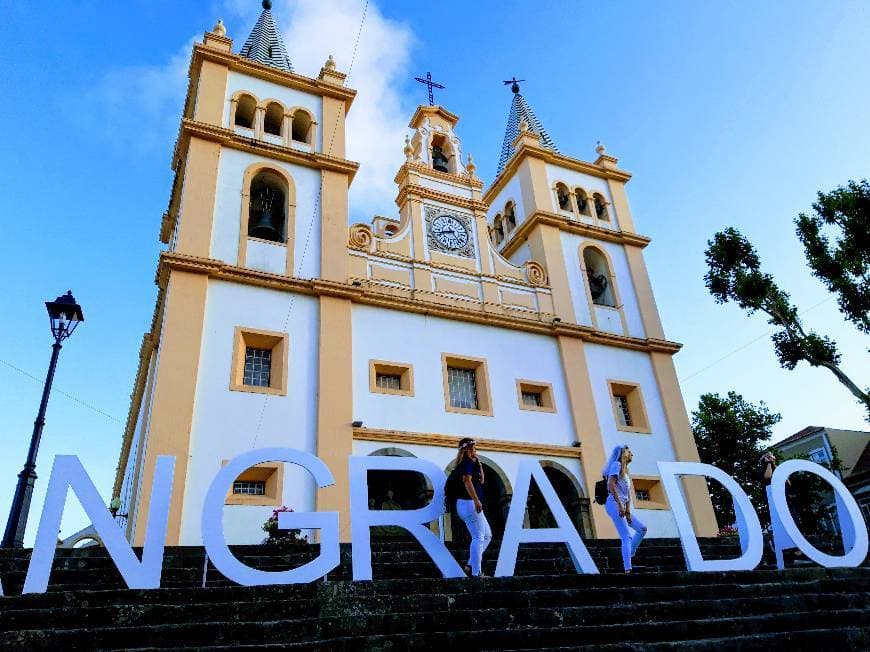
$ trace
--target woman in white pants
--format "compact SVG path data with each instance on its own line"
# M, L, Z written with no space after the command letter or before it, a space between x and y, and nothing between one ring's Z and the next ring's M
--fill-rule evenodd
M632 559L647 531L647 527L632 513L633 499L633 487L627 465L633 460L633 455L628 446L616 446L613 451L609 460L602 470L602 475L606 478L609 495L604 508L613 521L622 542L621 548L623 561L624 571L630 574L632 567Z
M471 540L468 563L465 567L466 574L472 576L483 576L481 567L483 555L492 538L491 528L483 511L484 487L484 475L482 465L476 454L475 441L470 438L465 438L460 441L456 462L462 481L459 497L456 502L456 511L467 527Z

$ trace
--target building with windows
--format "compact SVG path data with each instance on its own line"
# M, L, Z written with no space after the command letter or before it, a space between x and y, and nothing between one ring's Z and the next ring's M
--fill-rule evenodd
M276 506L340 511L342 540L349 539L347 461L349 455L417 455L450 470L460 437L476 437L487 475L486 510L496 533L503 525L519 460L538 459L578 528L585 537L615 537L609 516L588 501L610 449L620 443L632 447L636 507L654 537L677 534L658 475L656 461L699 460L671 358L681 346L665 339L642 254L650 239L636 232L625 189L630 177L600 145L594 163L561 154L515 84L496 178L486 187L463 148L456 115L441 106L420 105L410 119L402 166L396 171L396 213L349 226L348 190L360 165L345 158L345 118L356 97L331 56L313 78L293 70L266 1L261 17L238 54L220 22L193 47L187 96L173 159L175 178L159 233L165 245L155 277L159 290L151 328L144 338L115 485L131 541L143 543L154 464L159 455L176 456L176 477L169 519L168 544L200 544L200 509L211 479L226 461L251 448L289 446L319 455L336 477L336 485L319 491L307 474L296 466L269 462L245 471L226 495L225 522L228 542L251 543L262 540L261 524ZM418 507L432 491L416 473L382 473L370 475L370 505L390 509ZM714 535L717 528L703 478L689 478L684 487L698 534ZM534 491L527 511L530 526L548 522L548 511Z
M870 432L838 429L826 427L809 426L772 446L786 459L795 458L805 458L822 465L829 465L837 454L843 469L835 471L856 499L865 519L870 523ZM831 517L832 529L837 530L833 516Z

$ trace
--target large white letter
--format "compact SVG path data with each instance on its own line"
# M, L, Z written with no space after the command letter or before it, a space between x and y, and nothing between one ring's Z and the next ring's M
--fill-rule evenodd
M783 569L782 552L785 548L796 547L818 564L827 567L857 567L864 561L868 551L868 537L867 528L855 499L839 479L831 472L818 464L805 460L789 460L776 468L772 478L768 498L773 500L769 503L778 567ZM799 470L815 474L827 481L832 487L835 493L837 510L844 547L847 552L842 556L832 556L818 550L801 533L791 514L787 503L785 489L789 476Z
M714 466L702 463L678 462L658 462L661 479L670 503L678 529L688 569L694 571L753 570L761 560L763 552L763 537L760 522L748 496L731 476ZM731 559L703 560L680 483L677 476L696 475L710 477L721 483L731 494L737 519L737 526L742 553L739 557Z
M352 456L349 461L353 575L353 580L372 580L370 528L374 526L398 526L408 531L417 539L435 563L444 577L465 577L463 571L439 538L426 525L444 513L444 486L446 478L444 472L432 462L418 458L387 456ZM401 471L417 472L426 476L432 485L434 494L431 502L423 507L413 510L368 510L368 470Z
M245 586L305 583L320 579L339 564L340 554L338 535L339 527L338 512L308 513L286 512L278 515L278 526L283 529L307 528L320 530L320 555L315 559L297 568L284 571L264 571L252 568L238 560L231 552L226 541L223 525L223 509L226 497L234 481L248 468L264 462L286 462L295 464L307 470L313 476L318 487L322 488L334 484L334 478L326 465L316 456L306 452L289 448L266 448L251 451L241 454L222 467L213 480L205 499L202 514L202 538L209 558L217 569L228 579Z
M495 573L495 577L514 575L519 543L566 543L576 570L589 574L598 574L598 570L539 462L532 460L522 460L520 464ZM523 529L523 522L532 476L557 523L557 528L539 528Z
M140 589L159 588L173 479L175 457L159 456L155 466L150 506L141 564L136 557L122 530L115 522L90 478L76 456L59 455L55 457L24 588L22 593L44 593L47 587L68 489L76 495L128 587Z

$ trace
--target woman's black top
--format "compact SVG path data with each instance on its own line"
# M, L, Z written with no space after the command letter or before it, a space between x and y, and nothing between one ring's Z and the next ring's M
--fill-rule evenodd
M482 466L479 460L472 460L466 457L460 465L462 477L467 475L471 476L473 486L479 500L483 503L484 497L484 487L482 479ZM467 490L463 481L460 496L461 499L472 499Z

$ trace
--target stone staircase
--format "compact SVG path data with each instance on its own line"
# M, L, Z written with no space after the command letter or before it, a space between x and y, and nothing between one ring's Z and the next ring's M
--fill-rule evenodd
M373 544L374 582L350 582L350 547L342 546L342 564L323 581L296 586L238 587L209 566L203 590L203 548L183 547L166 549L162 590L127 590L104 549L58 550L47 594L19 596L30 551L0 550L0 574L8 597L0 599L0 649L136 649L233 649L368 650L447 649L465 650L618 649L767 649L784 644L793 649L870 649L870 568L825 569L806 563L782 572L766 568L751 572L687 573L678 540L646 540L635 558L637 569L632 575L622 575L618 541L591 541L586 544L602 575L577 575L562 544L521 545L516 577L444 580L417 543L397 541ZM316 545L282 550L262 545L233 548L236 555L255 568L280 570L299 565L316 556ZM738 553L734 540L707 540L701 543L705 556L732 556ZM485 571L493 572L499 544L494 542L485 560ZM462 560L460 548L451 549Z

